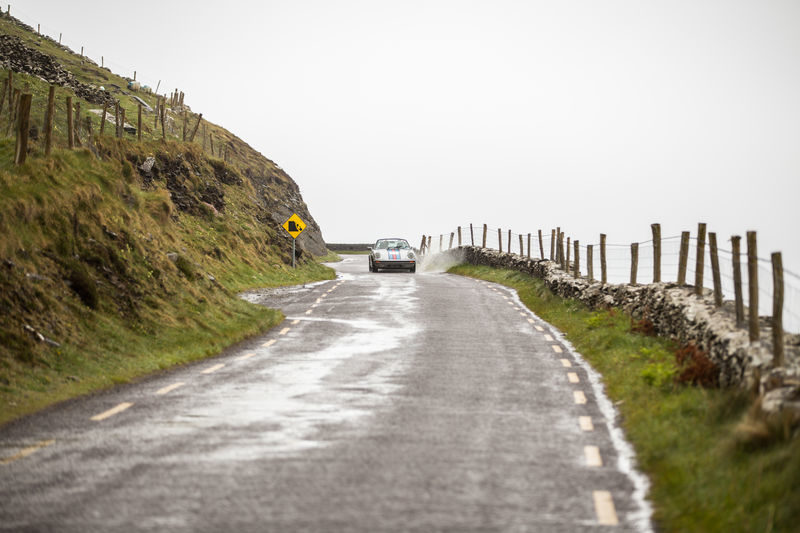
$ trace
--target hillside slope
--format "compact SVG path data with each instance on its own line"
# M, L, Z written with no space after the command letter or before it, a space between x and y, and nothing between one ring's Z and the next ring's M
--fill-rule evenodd
M0 423L57 401L118 383L173 365L218 353L223 347L279 323L282 314L241 301L236 292L249 288L282 285L333 278L333 271L314 260L328 250L295 182L275 164L222 127L202 121L194 142L183 139L183 130L192 131L200 118L176 100L166 102L163 126L154 113L143 112L142 139L138 140L138 97L155 110L160 103L154 94L126 92L127 81L45 38L41 38L4 14L0 19L0 155ZM14 109L19 94L33 94L28 162L14 166ZM291 238L279 225L295 211L309 226L298 240L297 269L292 269ZM50 85L56 85L53 151L45 156L43 128ZM118 100L127 117L124 131L117 130L113 113L102 123L103 105L113 110ZM68 148L66 97L72 98L75 121L74 148Z

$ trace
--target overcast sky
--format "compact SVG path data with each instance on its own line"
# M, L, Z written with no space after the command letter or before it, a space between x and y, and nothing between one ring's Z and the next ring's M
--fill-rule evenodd
M665 237L692 229L702 220L726 242L730 235L759 230L759 256L782 249L786 267L800 272L800 1L711 1L481 1L285 0L208 2L196 0L113 2L94 0L27 0L12 4L12 14L65 42L124 75L138 71L138 79L154 87L161 80L161 93L180 87L193 110L230 129L294 177L327 242L368 242L382 236L407 236L416 246L422 234L443 234L470 222L527 232L559 226L584 243L597 241L599 232L607 232L609 242L625 243L649 239L651 222L661 222Z

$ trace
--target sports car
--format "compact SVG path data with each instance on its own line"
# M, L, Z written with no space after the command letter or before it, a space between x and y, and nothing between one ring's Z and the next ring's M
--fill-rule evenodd
M369 262L369 272L378 272L382 269L404 269L415 273L417 257L407 240L398 238L386 238L377 240L374 246L370 247Z

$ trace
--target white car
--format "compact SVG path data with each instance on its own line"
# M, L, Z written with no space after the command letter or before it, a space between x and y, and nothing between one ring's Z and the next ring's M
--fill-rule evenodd
M369 262L369 272L378 272L382 269L403 269L413 273L416 269L416 264L417 258L415 253L407 240L398 238L387 238L377 240L374 246L370 247Z

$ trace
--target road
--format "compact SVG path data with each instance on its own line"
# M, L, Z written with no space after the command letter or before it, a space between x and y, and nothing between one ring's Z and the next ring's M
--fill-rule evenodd
M360 531L650 531L650 510L643 498L647 481L631 468L631 451L615 422L615 411L598 384L598 378L554 329L524 308L514 292L502 286L439 272L368 273L366 256L348 256L336 265L338 279L298 288L249 293L248 300L282 308L288 319L266 334L231 348L220 356L52 408L0 429L0 531Z

